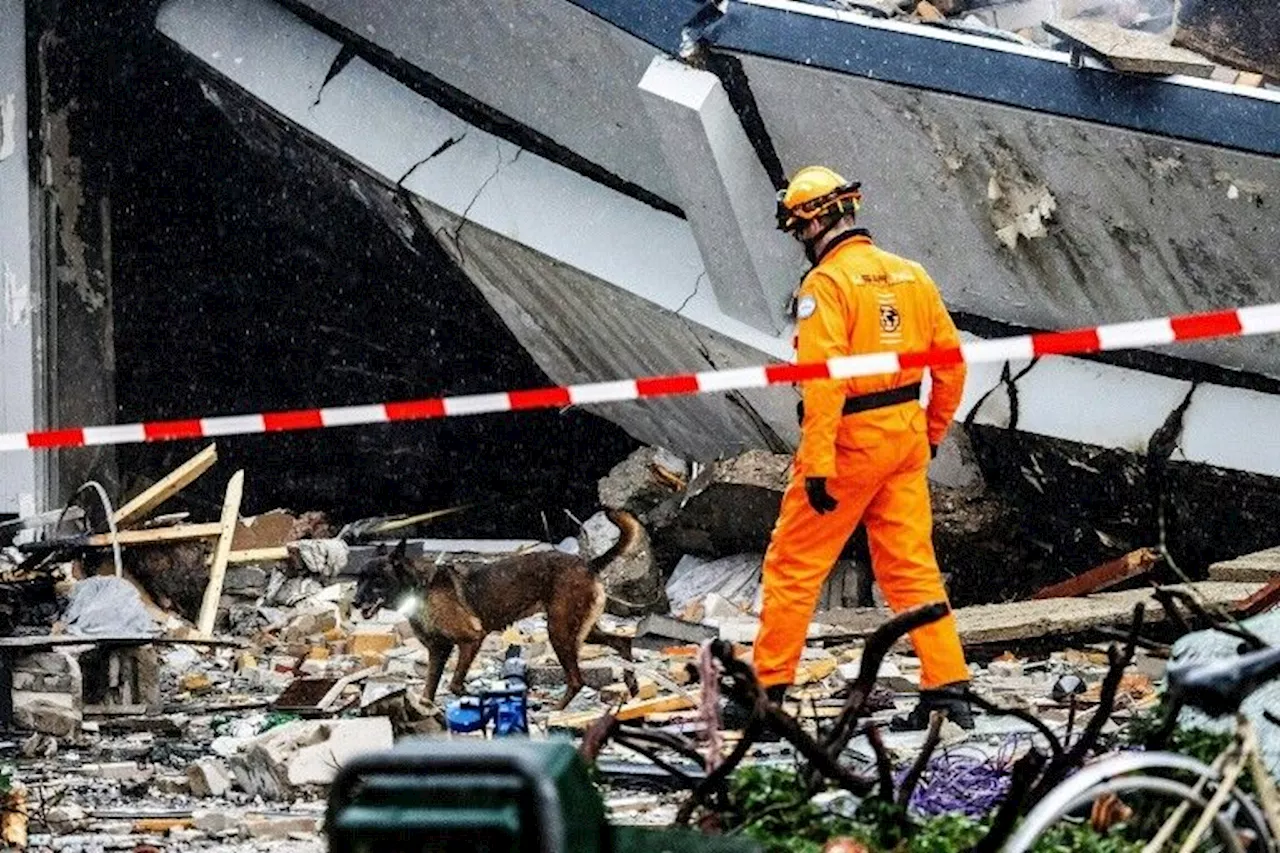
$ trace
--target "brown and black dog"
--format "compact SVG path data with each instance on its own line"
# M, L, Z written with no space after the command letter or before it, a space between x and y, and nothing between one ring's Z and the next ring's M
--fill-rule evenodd
M460 652L449 687L453 694L463 693L465 677L486 635L538 612L546 612L549 642L566 673L567 692L559 707L564 708L583 686L578 657L582 644L588 641L612 646L630 661L630 639L601 631L596 624L605 606L606 594L597 574L629 549L639 537L639 522L627 512L607 511L608 518L622 531L618 541L604 554L591 561L552 549L513 556L465 572L448 563L437 565L407 558L404 540L388 554L384 548L361 572L353 605L370 619L384 606L396 608L412 597L418 598L410 619L413 630L429 651L426 698L433 702L445 665L455 644Z

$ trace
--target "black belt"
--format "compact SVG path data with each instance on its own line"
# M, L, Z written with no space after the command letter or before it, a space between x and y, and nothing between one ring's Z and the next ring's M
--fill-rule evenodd
M842 415L849 415L892 406L919 400L921 388L921 383L913 383L908 385L882 391L851 397L846 397L842 409ZM804 407L802 401L797 404L797 411L798 419L803 422Z

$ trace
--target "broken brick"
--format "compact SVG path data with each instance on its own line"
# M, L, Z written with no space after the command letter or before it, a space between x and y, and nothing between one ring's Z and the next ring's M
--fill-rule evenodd
M348 654L359 655L385 653L399 644L400 639L397 634L387 630L371 631L360 630L353 634L348 641Z

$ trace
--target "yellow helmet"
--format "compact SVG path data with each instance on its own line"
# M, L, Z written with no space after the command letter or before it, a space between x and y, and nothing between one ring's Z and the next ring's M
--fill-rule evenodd
M861 207L860 182L847 182L842 176L830 169L822 166L808 166L797 171L786 188L777 192L777 217L779 229L788 232L798 231L811 221L828 214L856 213Z

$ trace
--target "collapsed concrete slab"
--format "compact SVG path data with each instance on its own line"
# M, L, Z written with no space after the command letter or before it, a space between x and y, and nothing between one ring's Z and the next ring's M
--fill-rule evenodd
M24 692L15 692L13 706L14 720L21 728L61 738L72 736L78 732L82 723L82 714L76 698L66 693Z
M1209 574L1211 579L1225 581L1250 582L1268 582L1280 577L1280 547L1274 547L1210 565Z
M1145 609L1144 621L1148 623L1163 621L1167 617L1163 609L1152 596L1150 588L1108 592L1077 598L1022 601L960 607L954 611L961 640L966 645L996 645L1015 641L1083 633L1102 626L1124 627L1130 621L1135 604L1143 603ZM868 608L824 613L823 622L851 634L869 634L889 616L888 610ZM1195 594L1204 602L1217 606L1228 606L1245 599L1260 588L1261 584L1210 581L1195 583ZM1186 587L1171 585L1172 590Z
M598 494L601 505L607 508L625 510L634 514L643 522L647 522L652 511L686 486L690 467L687 462L669 451L653 447L641 447L617 464L597 483Z
M307 790L326 785L332 781L339 767L350 758L363 753L391 748L393 741L391 722L385 716L321 721L295 721L270 730L247 743L231 760L231 769L240 788L251 795L274 800L287 799Z
M653 534L655 545L661 552L710 556L750 552L762 553L767 547L788 479L791 460L790 456L762 451L749 451L744 454L705 466L679 498L668 502L666 509L671 515L670 520L658 519Z

